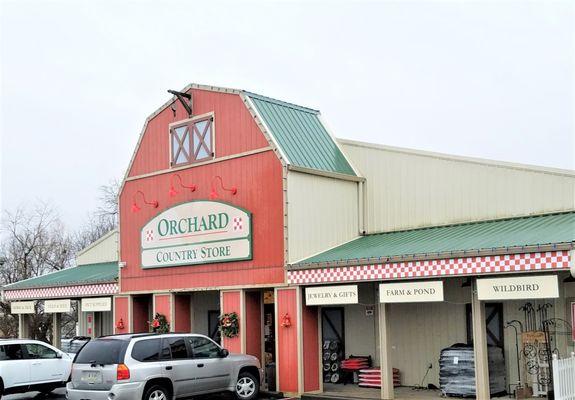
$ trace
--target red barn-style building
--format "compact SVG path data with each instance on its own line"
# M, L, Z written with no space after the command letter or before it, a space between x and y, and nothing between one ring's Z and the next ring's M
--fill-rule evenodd
M474 358L477 398L489 398L488 344L500 346L507 382L517 381L514 354L502 321L522 318L518 310L526 301L552 302L554 317L568 320L575 305L575 286L568 278L575 233L575 172L451 156L334 139L318 111L241 90L190 84L147 118L120 191L119 292L114 298L115 333L147 332L156 313L166 317L171 331L205 333L228 349L257 356L266 370L266 388L296 395L333 390L331 383L342 382L340 359L356 355L369 356L373 366L381 367L372 386L382 387L373 397L394 398L394 379L411 386L426 380L439 386L439 358L441 350L456 342L475 341ZM219 316L234 313L238 316L238 335L220 337ZM538 288L536 292L502 295L490 289L508 286ZM563 338L558 347L569 350L573 346Z

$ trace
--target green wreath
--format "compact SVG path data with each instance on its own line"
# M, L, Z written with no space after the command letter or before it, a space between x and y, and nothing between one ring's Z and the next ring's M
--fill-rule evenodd
M237 313L233 312L224 314L219 317L219 328L222 335L228 338L233 338L239 336L239 321Z
M165 315L158 313L156 313L153 320L148 322L151 328L152 332L161 334L170 332L170 325L165 316Z

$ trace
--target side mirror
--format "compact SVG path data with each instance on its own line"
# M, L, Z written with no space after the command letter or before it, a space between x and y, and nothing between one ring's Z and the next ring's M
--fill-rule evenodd
M63 354L61 353L56 353L56 357L57 359L61 359L63 358Z
M226 349L224 348L220 350L219 354L221 358L225 358L229 356L229 351Z

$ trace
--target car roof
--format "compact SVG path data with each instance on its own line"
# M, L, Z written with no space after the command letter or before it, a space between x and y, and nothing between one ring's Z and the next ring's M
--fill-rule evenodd
M157 333L135 333L121 334L102 336L94 340L108 339L123 340L129 341L133 339L143 338L150 337L160 337L183 336L198 336L207 337L204 335L186 332L172 332L163 334Z

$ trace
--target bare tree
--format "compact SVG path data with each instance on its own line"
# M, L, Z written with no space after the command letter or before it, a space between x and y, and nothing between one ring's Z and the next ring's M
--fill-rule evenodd
M1 227L3 239L0 245L0 252L2 259L0 267L0 286L2 286L38 276L71 266L71 251L72 243L54 209L46 203L40 203L30 210L20 207L14 212L5 212ZM39 309L36 314L32 315L29 321L29 330L32 337L45 341L52 321ZM0 329L7 335L14 335L17 330L15 318L1 318ZM9 314L9 303L0 303L0 309L5 315Z
M110 181L108 185L104 185L100 186L100 205L95 212L91 213L83 227L76 232L73 239L75 252L79 251L100 238L112 230L117 228L118 224L118 197L120 186L120 182L116 179Z

